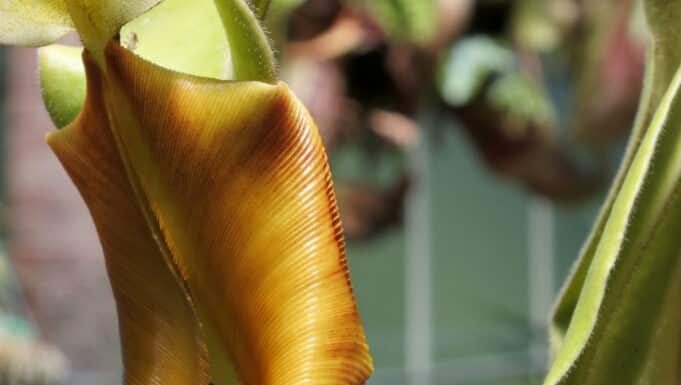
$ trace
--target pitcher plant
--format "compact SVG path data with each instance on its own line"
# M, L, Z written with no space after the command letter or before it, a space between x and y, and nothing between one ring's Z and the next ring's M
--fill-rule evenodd
M260 21L267 11L268 1L225 0L177 1L10 0L0 3L0 43L30 46L47 46L40 49L41 83L45 105L58 128L45 138L81 194L96 225L118 310L125 384L249 384L362 384L372 372L372 363L350 281L342 231L327 157L313 119L285 83L277 80L274 55ZM73 29L78 32L84 48L49 45ZM188 30L176 31L181 24L192 23Z

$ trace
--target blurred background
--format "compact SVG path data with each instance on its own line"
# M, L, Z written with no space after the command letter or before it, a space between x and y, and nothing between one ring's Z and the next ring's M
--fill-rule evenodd
M634 0L274 0L266 23L280 59L281 74L310 109L322 132L330 156L346 234L353 281L376 366L370 385L538 385L548 364L547 329L552 303L592 224L618 164L636 109L643 78L646 30L639 4ZM53 127L41 102L34 49L1 47L0 52L0 356L0 384L120 384L120 362L115 309L95 231L82 200L42 138Z

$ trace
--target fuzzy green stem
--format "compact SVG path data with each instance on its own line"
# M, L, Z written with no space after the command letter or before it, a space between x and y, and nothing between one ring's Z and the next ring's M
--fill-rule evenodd
M276 67L274 55L265 32L259 22L257 14L264 14L268 1L259 0L255 2L255 12L250 7L245 0L214 0L223 23L229 42L232 59L235 80L244 81L261 81L269 83L276 83Z

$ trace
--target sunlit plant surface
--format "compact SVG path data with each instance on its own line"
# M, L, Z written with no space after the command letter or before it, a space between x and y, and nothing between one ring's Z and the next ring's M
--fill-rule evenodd
M248 3L243 0L215 1L104 1L70 0L66 1L7 1L0 4L0 43L45 46L75 28L83 42L84 50L51 45L41 49L41 84L46 105L58 129L47 135L47 141L82 194L97 227L118 309L126 384L363 384L373 368L350 282L341 227L327 160L317 129L305 108L285 84L277 81L273 55L258 19L266 13L267 1ZM169 28L186 24L193 33Z
M644 5L651 35L645 85L637 119L622 166L596 224L568 281L562 291L553 316L551 339L554 359L544 385L565 384L678 384L680 376L681 330L681 259L681 202L678 189L681 184L681 105L680 92L681 80L678 25L681 15L681 1L644 0Z

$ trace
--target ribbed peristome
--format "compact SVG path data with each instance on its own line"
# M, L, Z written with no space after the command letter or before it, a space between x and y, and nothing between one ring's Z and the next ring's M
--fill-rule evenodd
M103 72L90 60L85 61L89 78L86 108L73 124L47 138L82 193L98 226L118 304L122 330L135 330L123 335L126 370L130 384L201 384L207 377L203 357L208 348L210 379L217 385L231 381L233 370L239 382L246 385L305 384L361 384L370 376L372 365L349 278L344 242L326 155L315 125L304 107L283 83L225 82L176 73L146 62L113 42L106 47ZM178 374L167 380L152 379L147 373L160 373L176 364ZM186 383L185 373L198 373Z

